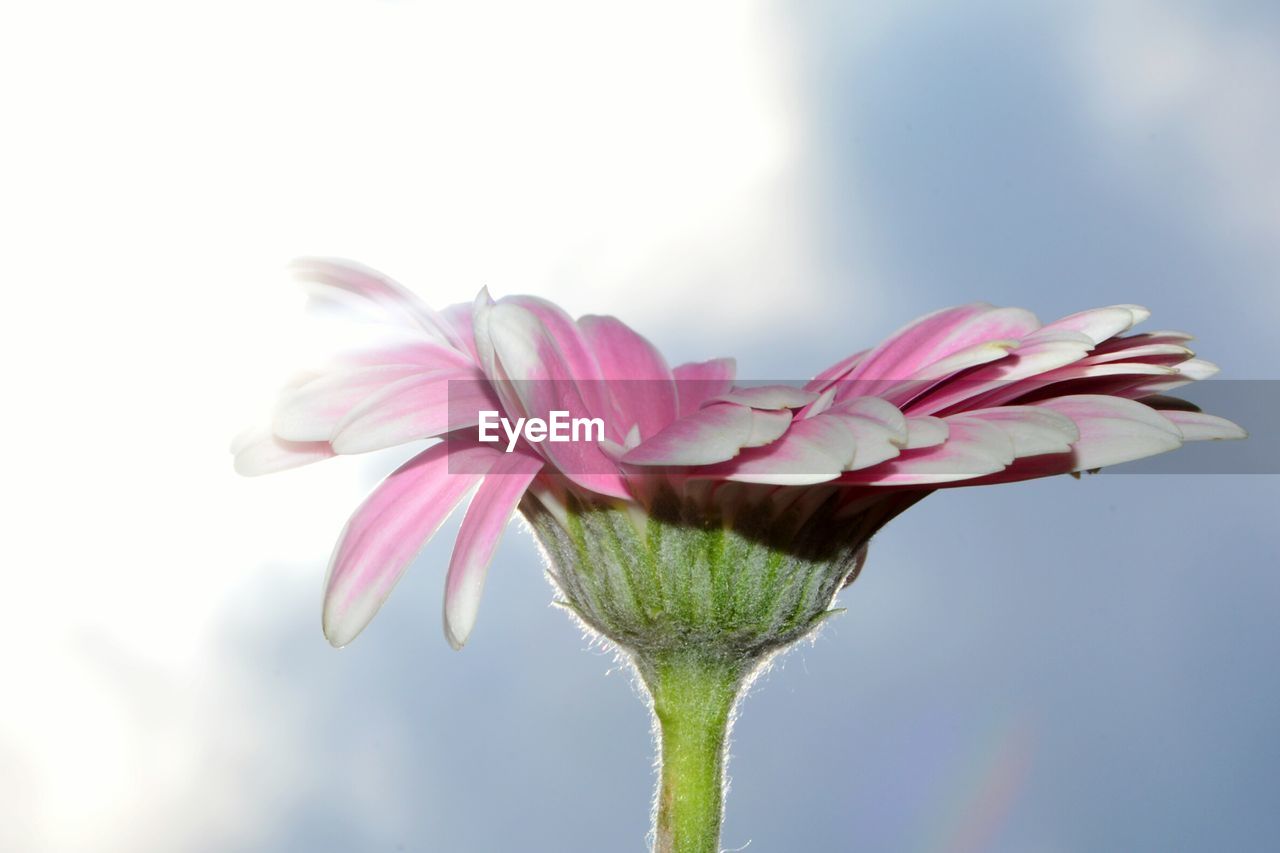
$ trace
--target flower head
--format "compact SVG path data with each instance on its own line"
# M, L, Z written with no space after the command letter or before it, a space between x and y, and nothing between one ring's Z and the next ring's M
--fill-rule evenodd
M445 632L454 647L463 645L474 624L488 564L507 521L517 509L530 521L549 557L550 571L567 602L586 623L628 647L727 629L742 648L781 646L808 631L861 566L867 541L886 521L934 489L1016 481L1113 465L1175 449L1187 440L1243 438L1241 428L1164 394L1217 369L1192 353L1182 332L1127 333L1149 313L1137 305L1117 305L1086 311L1043 325L1028 310L973 304L938 311L908 325L877 346L843 359L801 387L735 385L734 362L723 358L671 367L649 342L614 317L574 318L536 297L479 298L436 312L393 281L345 261L306 260L294 268L320 299L356 303L399 331L387 345L345 354L325 371L305 377L283 390L271 427L243 435L234 445L237 471L258 474L411 442L440 438L387 477L354 513L336 545L326 581L323 628L334 645L347 644L369 622L420 548L470 494L445 581ZM544 441L530 429L493 443L480 428L486 415L514 425L565 419L600 426L568 441ZM682 548L679 560L663 558L669 548Z

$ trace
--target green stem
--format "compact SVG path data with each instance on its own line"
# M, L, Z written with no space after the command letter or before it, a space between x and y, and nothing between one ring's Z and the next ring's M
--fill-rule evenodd
M739 659L730 659L696 650L663 653L640 662L640 669L653 698L653 708L660 730L661 774L657 797L654 836L654 853L718 853L723 806L725 750L733 707L750 666Z

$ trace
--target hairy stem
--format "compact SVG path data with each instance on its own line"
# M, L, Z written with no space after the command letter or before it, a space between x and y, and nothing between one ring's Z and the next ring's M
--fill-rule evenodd
M718 853L723 806L725 751L734 705L751 665L738 658L729 658L694 649L656 654L638 663L651 694L660 736L661 766L654 831L654 853Z

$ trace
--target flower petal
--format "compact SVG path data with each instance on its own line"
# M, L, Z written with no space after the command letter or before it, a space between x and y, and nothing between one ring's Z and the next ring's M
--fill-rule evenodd
M386 387L407 377L422 375L422 368L409 364L387 364L335 372L323 375L296 388L285 391L277 405L272 427L276 435L289 441L328 441L333 437L335 429L345 416L360 403Z
M1080 439L1079 429L1069 417L1058 412L1036 406L1007 406L979 410L967 411L950 419L977 419L1001 429L1012 442L1015 456L1022 457L1045 454L1070 452L1073 444Z
M475 342L473 318L474 301L451 304L440 311L439 315L447 327L453 330L452 338L456 339L460 345L462 353L467 356L474 362L478 361L478 356Z
M900 437L882 423L869 417L832 411L828 416L839 420L854 438L854 451L852 457L844 466L844 470L856 470L871 467L899 455L906 439Z
M578 324L587 343L595 357L607 392L614 404L615 420L623 433L629 432L632 426L639 426L641 438L654 435L677 417L676 391L671 372L662 356L651 343L614 317L589 315L579 319Z
M1172 365L1190 358L1194 356L1194 352L1181 344L1169 343L1135 343L1129 347L1113 348L1100 352L1096 350L1082 361L1089 364L1100 364L1121 361L1130 361L1140 359L1147 359L1159 364Z
M731 403L758 409L798 409L818 399L817 393L786 385L770 385L764 386L735 388L712 399L708 403Z
M466 641L474 626L489 566L501 535L522 496L544 463L541 458L531 453L511 453L502 455L484 477L467 510L458 532L445 584L444 607L444 629L447 640L454 649L460 649Z
M907 417L907 438L906 449L918 449L940 445L948 439L949 433L948 423L940 418L929 416Z
M850 355L819 373L803 387L807 390L820 392L847 376L866 356L871 350L863 350Z
M969 368L985 364L1002 359L1019 346L1020 341L1013 339L995 339L980 342L950 354L921 368L917 373L917 378L921 380L936 380Z
M485 334L494 352L494 370L508 382L496 386L508 418L514 415L549 420L551 411L565 411L570 419L600 417L605 421L605 434L619 444L625 441L626 430L621 430L612 416L595 361L586 348L575 325L552 310L540 309L551 318L551 326L523 303L541 304L540 300L500 301L488 309L485 325L477 324L477 346L485 353L479 337ZM535 447L563 474L585 488L614 497L625 498L630 494L614 461L595 442L541 442ZM565 354L566 347L575 353L571 358Z
M441 435L447 432L477 425L481 410L499 411L500 407L489 386L476 368L463 372L413 375L387 385L350 410L334 428L331 442L335 451L341 454L364 453Z
M1014 383L1076 362L1087 355L1092 345L1091 339L1081 333L1062 330L1046 332L1042 330L1027 336L1007 357L939 384L904 407L912 414L952 413L964 406L984 406L984 396Z
M806 485L826 482L836 478L854 459L857 440L843 417L825 415L794 421L784 436L773 443L763 447L745 449L734 459L705 471L696 471L695 476L707 476L749 483L780 485Z
M1127 462L1175 449L1181 445L1182 439L1179 429L1171 420L1145 405L1128 399L1099 395L1074 395L1044 400L1036 405L1067 416L1076 423L1081 436L1072 447L1073 470L1085 470Z
M1207 379L1220 372L1220 367L1214 363L1200 358L1191 358L1176 365L1176 372L1183 378L1196 381Z
M518 306L534 317L541 328L541 333L551 340L559 356L558 362L563 366L563 373L556 378L570 379L579 384L578 393L591 416L608 417L609 411L608 393L603 383L603 374L579 327L567 313L549 301L529 296L513 296L502 300L496 307ZM614 439L620 439L626 432L620 428ZM606 423L607 433L613 425Z
M897 456L908 443L909 433L907 419L897 407L885 400L875 397L856 397L836 404L825 411L828 416L841 419L855 438L855 451L852 459L846 466L846 470L855 470L870 467Z
M1194 338L1190 333L1173 330L1159 330L1148 332L1114 337L1099 344L1093 350L1094 354L1099 354L1127 349L1134 346L1157 344L1171 344L1184 346Z
M915 378L921 369L983 342L1010 339L1018 340L1040 328L1034 314L1019 308L998 308L982 303L943 310L921 318L898 332L877 347L850 372L848 380L899 382ZM848 393L860 395L873 393L867 389Z
M672 371L677 391L679 417L683 417L697 410L708 400L730 390L736 371L736 361L731 358L718 358L702 362L688 363L676 366Z
M998 339L973 345L920 368L913 379L893 383L876 394L895 405L909 407L912 402L953 375L972 368L1006 359L1019 345L1019 341L1011 339ZM850 393L844 390L839 396Z
M793 414L788 410L765 410L751 409L751 430L749 435L742 445L744 448L759 447L770 444L782 437L787 431L793 420Z
M335 647L349 643L371 620L409 564L461 500L482 479L485 460L495 463L502 457L501 451L480 447L459 449L444 441L425 450L388 476L357 509L342 532L330 563L325 586L323 617L324 634ZM451 462L458 463L460 474L450 471Z
M237 473L247 476L256 476L294 468L332 457L336 454L327 442L296 442L283 440L265 428L244 432L233 441L234 468Z
M1015 459L1014 444L1005 431L983 420L960 415L946 418L949 435L944 443L918 450L905 451L898 457L875 467L846 474L841 479L842 483L895 486L941 484L974 478L1001 471Z
M1060 368L1015 381L1002 382L990 391L966 400L963 407L952 407L952 409L974 407L986 408L1008 404L1034 402L1050 397L1097 393L1106 394L1118 389L1146 383L1150 377L1168 377L1176 375L1177 369L1168 366L1138 362L1117 362L1094 364L1081 360Z
M881 424L904 446L908 440L908 426L907 419L899 408L889 402L877 397L855 397L844 401L831 407L831 410L860 416Z
M1174 424L1178 429L1184 441L1211 440L1237 440L1247 438L1247 433L1243 428L1231 421L1221 417L1199 412L1180 410L1161 410L1160 415Z
M1149 315L1148 311L1140 306L1126 305L1114 305L1079 312L1045 325L1044 330L1066 330L1079 332L1088 336L1096 345L1131 328Z
M1005 470L969 483L958 483L953 485L984 485L1017 481L1088 470L1135 460L1175 449L1181 445L1182 439L1178 426L1166 415L1134 401L1102 395L1078 395L1047 400L1037 404L1037 408L1051 409L1070 418L1077 426L1080 436L1068 453L1046 454L1020 458Z
M707 465L728 460L736 456L756 436L756 421L753 410L747 407L729 403L712 403L688 416L675 421L622 456L622 462L635 465L692 466ZM768 430L769 420L761 423L761 431ZM789 423L789 413L783 413Z
M292 273L306 285L314 297L333 301L344 296L371 307L391 322L423 331L439 342L463 350L462 342L449 324L414 294L383 274L362 265L347 260L328 258L299 258L290 265Z

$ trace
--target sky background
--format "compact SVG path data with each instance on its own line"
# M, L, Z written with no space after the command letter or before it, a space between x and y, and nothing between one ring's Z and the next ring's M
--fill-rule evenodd
M0 849L31 851L644 851L653 776L648 715L628 674L553 607L532 540L514 524L496 556L477 629L464 652L447 648L438 612L453 522L424 551L372 626L348 649L333 651L319 633L320 586L330 547L358 500L412 448L251 480L234 476L229 438L265 413L278 383L331 344L334 330L306 319L282 266L299 254L350 256L396 276L437 306L471 298L480 287L549 296L575 313L617 313L679 361L734 354L745 379L804 378L927 311L973 299L1029 307L1045 320L1091 306L1134 301L1154 309L1149 328L1187 328L1228 379L1280 379L1280 14L1266 2L860 3L655 2L625 13L594 3L232 2L9 4L0 14L0 110L6 119L0 185L5 312L5 642L0 645ZM1278 477L1195 474L1066 478L934 495L891 524L872 544L867 571L840 599L848 612L773 668L746 700L734 734L724 846L758 851L1264 851L1280 836Z

